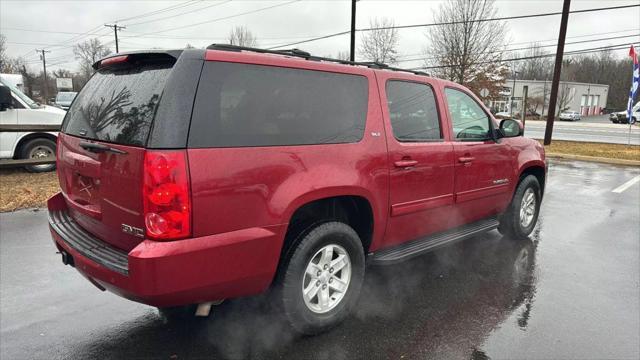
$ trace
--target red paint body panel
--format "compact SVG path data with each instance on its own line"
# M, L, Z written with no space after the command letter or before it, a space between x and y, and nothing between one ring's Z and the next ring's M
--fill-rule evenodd
M514 155L510 143L504 139L497 140L471 141L454 140L455 173L455 199L457 226L502 213L507 207L512 197L513 183L517 182L517 172L514 166ZM444 91L445 87L456 89L461 91L473 98L484 110L488 117L492 120L494 128L498 128L498 124L492 116L490 112L476 96L465 88L457 84L442 81L441 96L444 100L446 96ZM453 132L451 115L447 109L447 116L452 137Z
M128 253L129 274L125 275L107 268L85 257L68 244L59 234L51 230L52 237L57 247L73 256L76 269L93 282L115 293L132 300L156 306L173 306L256 294L265 290L271 283L273 274L277 265L280 251L279 242L287 228L283 226L255 227L227 233L167 242L144 240ZM48 205L50 210L64 210L67 206L59 193L50 199Z
M80 148L80 142L90 142L80 138L61 133L58 138L57 169L61 189L72 216L83 228L116 247L128 251L135 247L143 239L122 232L121 223L144 229L142 195L142 170L145 148L112 144L108 146L126 152L122 154L110 152L93 153Z
M389 195L391 210L387 225L387 231L383 243L383 247L395 245L449 228L454 202L454 170L453 145L449 139L447 118L443 114L447 111L439 93L439 86L436 79L392 72L377 72L377 80L380 91L388 145L389 158L388 162L390 181ZM394 138L385 89L387 82L400 80L429 85L434 91L444 137L441 142L402 142ZM399 167L397 162L412 160L416 164L408 167Z
M191 238L162 242L136 237L122 231L121 224L145 229L142 195L144 148L108 144L128 154L104 153L95 154L83 150L77 137L61 134L58 155L58 169L62 193L51 198L48 204L50 210L68 210L80 226L96 237L128 254L128 276L113 271L81 255L52 229L52 235L57 247L73 256L76 268L91 281L124 297L156 306L172 306L256 294L268 289L275 276L287 228L293 213L309 202L335 196L360 196L369 203L373 212L373 232L369 250L372 252L502 212L509 203L520 175L529 167L545 168L544 150L537 142L521 137L481 142L463 142L452 139L453 131L444 93L445 85L466 91L462 86L442 80L406 73L316 61L278 55L207 50L204 61L221 61L275 66L360 75L367 78L369 95L366 125L363 138L357 143L286 146L222 148L186 148L191 196ZM422 83L433 87L440 117L443 139L435 142L401 143L393 137L384 84L391 79ZM98 192L89 196L77 179L89 182Z
M194 236L230 231L256 226L287 224L295 210L305 204L318 199L344 195L360 196L366 199L371 206L374 216L373 236L371 250L375 250L384 235L388 206L388 177L386 140L384 136L371 136L372 133L384 134L380 100L373 70L361 67L347 67L329 63L311 62L297 58L284 58L280 56L208 51L205 59L253 64L291 67L360 75L365 76L369 83L368 115L363 138L358 143L229 148L188 149L190 167L194 220Z

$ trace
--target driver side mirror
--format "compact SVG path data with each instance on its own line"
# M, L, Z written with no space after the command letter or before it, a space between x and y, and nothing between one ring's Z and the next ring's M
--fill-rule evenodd
M13 106L13 101L11 91L8 87L4 86L0 86L0 111L3 111Z
M522 136L524 130L522 125L519 121L512 119L505 119L500 122L499 128L503 138L504 137L513 137Z

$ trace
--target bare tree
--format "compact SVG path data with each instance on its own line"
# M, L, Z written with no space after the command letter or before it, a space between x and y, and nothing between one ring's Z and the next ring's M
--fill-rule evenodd
M26 63L25 59L21 57L13 58L5 55L4 59L0 60L0 72L4 73L8 73L17 74L22 73L27 63Z
M527 100L527 110L531 112L535 112L537 113L539 108L543 108L545 104L545 98L541 95L538 95L530 97Z
M20 73L22 69L26 62L23 57L18 57L14 58L9 56L6 52L6 37L2 34L0 34L0 72L5 73L11 73L16 74Z
M75 57L80 63L80 72L85 81L92 75L94 71L92 65L101 58L111 53L111 50L103 44L96 37L87 41L74 45L73 50Z
M349 51L339 51L337 54L336 59L348 61L350 60L350 56Z
M359 47L359 53L365 60L387 64L393 64L397 63L399 38L397 29L393 20L385 17L386 18L378 18L370 19L370 28L377 30L365 31Z
M575 88L568 87L566 83L560 86L557 102L557 115L562 112L569 109L568 104L574 99L575 93Z
M66 69L57 69L59 70L55 70L52 72L55 78L71 78L73 77L73 73L70 71Z
M233 45L249 47L257 47L257 38L249 29L244 26L237 26L232 29L229 35L229 44Z
M6 37L2 34L0 34L0 69L3 69L5 66L6 61L7 63L6 46Z
M496 17L497 13L494 0L449 0L445 3L441 4L433 19L435 23L445 23L448 25L431 26L426 34L429 41L427 59L425 63L425 67L433 67L430 71L440 77L474 88L473 83L481 76L486 80L490 80L495 85L487 89L496 97L504 78L504 68L501 64L503 46L506 32L505 23L496 21L488 22L482 20Z
M552 74L553 66L552 57L546 56L550 54L543 49L539 43L534 43L530 50L522 55L527 59L519 61L521 62L516 66L522 79L535 80L543 80L547 78Z

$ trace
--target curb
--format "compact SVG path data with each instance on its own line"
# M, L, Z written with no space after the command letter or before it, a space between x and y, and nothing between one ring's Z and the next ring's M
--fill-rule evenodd
M633 160L619 159L589 156L568 154L556 153L546 153L546 157L551 158L559 159L574 160L594 162L610 164L632 166L640 166L640 160Z

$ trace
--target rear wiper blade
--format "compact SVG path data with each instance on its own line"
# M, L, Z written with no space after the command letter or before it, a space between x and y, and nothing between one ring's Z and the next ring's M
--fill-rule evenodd
M107 152L111 152L119 154L127 154L127 152L119 149L100 144L88 142L80 142L79 146L83 148L84 150L95 153Z

